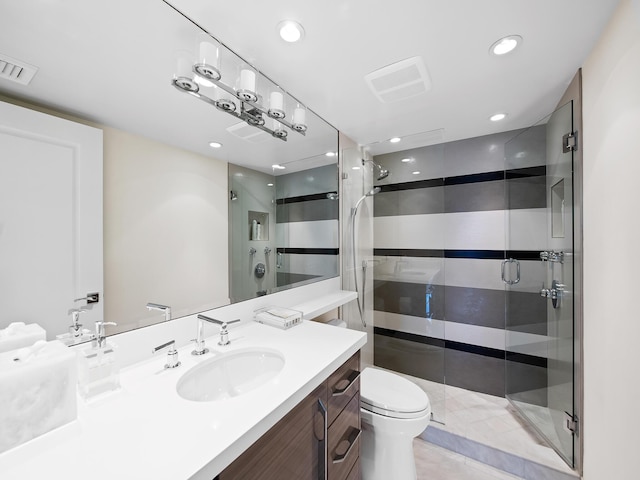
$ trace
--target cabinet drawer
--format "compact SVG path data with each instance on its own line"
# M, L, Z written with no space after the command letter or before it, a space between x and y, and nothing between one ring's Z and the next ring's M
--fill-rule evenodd
M329 480L345 480L359 458L360 450L360 401L359 394L355 394L328 431L328 476Z
M331 375L327 380L328 400L327 411L328 409L328 424L331 425L357 392L359 392L360 388L359 369L360 371L360 352L357 352Z
M358 462L356 462L348 476L346 480L361 480L360 464L359 460Z

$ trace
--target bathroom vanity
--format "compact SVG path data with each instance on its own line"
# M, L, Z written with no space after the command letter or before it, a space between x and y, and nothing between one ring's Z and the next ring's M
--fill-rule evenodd
M277 478L237 474L239 468L254 468L266 472L270 464L261 462L255 451L281 451L280 460L277 454L268 460L282 461L297 458L288 448L301 447L307 456L300 458L301 467L320 468L326 465L329 479L358 478L359 424L359 350L366 342L366 334L307 321L288 330L282 330L247 320L230 328L231 345L223 347L217 345L217 336L206 338L211 353L199 356L191 356L192 344L178 349L181 367L165 370L165 355L161 352L152 358L122 369L120 390L79 405L78 420L0 455L0 471L4 480L62 476L66 479L152 478L156 480L255 478ZM182 376L203 362L236 354L264 350L275 352L283 358L284 364L278 374L262 385L207 401L184 400L179 394L176 387ZM307 448L297 435L299 431L316 441L316 447ZM317 447L326 443L327 458ZM289 442L293 447L280 446L279 441ZM320 478L315 476L295 476L290 478ZM323 414L321 404L327 409Z
M316 480L320 479L337 480L359 479L360 421L360 397L359 392L360 352L357 352L323 382L263 436L219 475L218 480L238 480L243 479L262 480L287 478Z

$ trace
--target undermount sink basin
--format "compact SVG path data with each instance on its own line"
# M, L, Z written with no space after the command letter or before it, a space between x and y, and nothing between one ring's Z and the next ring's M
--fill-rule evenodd
M205 402L221 400L239 396L268 382L276 376L282 369L285 362L284 357L279 351L268 349L248 349L219 354L193 367L184 374L179 380L176 388L179 395L186 400Z

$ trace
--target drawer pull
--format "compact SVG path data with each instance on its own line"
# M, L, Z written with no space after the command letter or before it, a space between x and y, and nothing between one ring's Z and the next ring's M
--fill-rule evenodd
M318 411L322 417L322 439L319 439L318 452L319 461L318 474L318 480L327 480L328 476L327 459L328 461L328 443L327 439L328 427L327 409L321 399L318 399Z
M360 371L352 370L348 376L348 377L340 380L335 384L332 390L332 396L334 397L344 395L350 387L357 379L360 375Z
M358 439L361 433L361 430L356 428L352 428L348 438L340 442L337 446L335 450L336 455L332 460L334 464L340 463L344 461L351 451L354 445Z

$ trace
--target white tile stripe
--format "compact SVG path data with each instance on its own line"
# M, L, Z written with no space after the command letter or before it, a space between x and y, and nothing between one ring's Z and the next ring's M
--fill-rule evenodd
M509 248L513 250L534 250L543 249L547 229L546 224L546 209L532 209L504 210L413 215L403 215L374 218L374 248L440 249L493 250L504 250L506 241L507 214L510 224L510 231L518 234L509 234Z
M327 220L303 222L298 222L280 223L276 224L276 236L279 247L300 248L338 248L339 228L338 220Z

